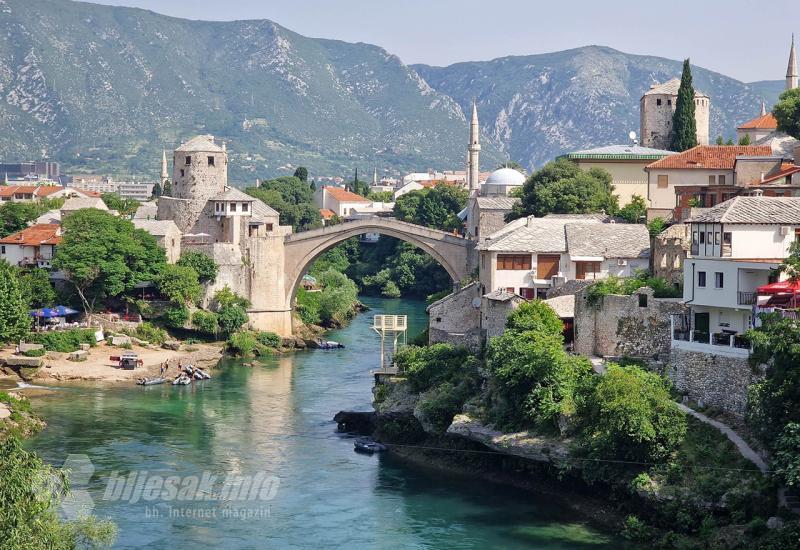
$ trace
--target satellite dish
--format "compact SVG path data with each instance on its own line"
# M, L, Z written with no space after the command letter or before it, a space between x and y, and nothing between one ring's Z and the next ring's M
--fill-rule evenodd
M631 131L630 133L629 131L629 139L634 140L636 140L636 133L635 131Z
M480 308L481 304L481 298L479 297L475 297L472 301L472 306L477 309Z

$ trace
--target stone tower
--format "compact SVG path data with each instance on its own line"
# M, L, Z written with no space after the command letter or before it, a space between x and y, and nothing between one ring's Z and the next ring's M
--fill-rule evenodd
M223 193L227 185L227 155L225 147L215 143L213 136L201 135L181 144L173 153L172 193L170 197L163 197L159 200L157 218L161 220L172 219L182 232L205 232L213 235L216 227L197 223L202 221L209 222L202 214L212 198Z
M798 88L798 71L796 51L794 41L794 34L792 34L791 46L786 76L786 90Z
M662 84L653 85L642 97L640 101L640 134L642 146L658 149L668 150L671 140L673 117L676 107L677 97L681 79L674 78ZM697 141L700 146L709 144L710 98L706 94L695 90L694 102L695 106L695 118L697 133Z
M468 149L467 182L470 195L477 195L479 188L479 176L480 172L479 165L479 156L481 148L479 141L479 126L476 103L473 98Z

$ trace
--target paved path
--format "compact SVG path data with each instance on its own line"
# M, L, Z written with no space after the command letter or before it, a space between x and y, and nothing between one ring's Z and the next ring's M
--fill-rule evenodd
M742 456L756 465L762 473L766 474L769 471L767 465L761 457L731 428L725 424L716 420L712 419L701 413L696 411L681 403L676 403L680 409L701 421L714 427L726 436L737 448Z

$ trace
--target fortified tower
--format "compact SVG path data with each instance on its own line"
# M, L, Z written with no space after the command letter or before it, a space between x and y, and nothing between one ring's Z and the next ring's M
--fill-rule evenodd
M680 79L674 78L664 83L654 85L643 95L640 101L640 134L642 146L656 149L669 150L671 140L673 117L676 107L678 91L680 86ZM698 145L709 145L710 99L708 95L695 90L694 102L695 108L696 136Z
M225 192L227 184L227 153L224 144L219 146L211 135L201 135L193 138L177 147L173 152L172 191L170 197L163 197L158 206L158 219L172 219L183 233L194 233L205 232L215 236L215 228L199 222L207 221L200 215L211 199Z

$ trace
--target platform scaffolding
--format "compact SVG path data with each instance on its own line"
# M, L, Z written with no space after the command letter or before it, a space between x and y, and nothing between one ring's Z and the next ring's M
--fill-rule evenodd
M402 335L402 344L406 345L407 321L407 315L374 315L372 329L381 336L381 348L380 371L388 373L392 364L392 359L397 351L398 343ZM391 340L391 349L387 351L387 338Z

